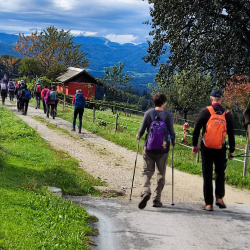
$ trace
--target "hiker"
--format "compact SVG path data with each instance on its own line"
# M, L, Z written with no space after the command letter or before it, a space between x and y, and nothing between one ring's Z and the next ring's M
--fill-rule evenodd
M29 101L31 98L31 93L29 89L27 89L27 85L23 85L25 86L22 86L22 93L23 91L21 99L22 101L22 109L23 113L21 114L26 115L27 115L28 105L29 105Z
M20 82L21 86L25 86L27 84L23 81L25 80L21 80Z
M54 108L55 116L57 116L57 112L58 98L57 87L55 86L53 86L52 89L56 94L55 104Z
M39 78L38 81L35 85L34 88L34 92L36 101L36 105L35 109L40 109L40 108L41 92L43 88L42 83L41 85L41 81Z
M216 200L215 204L221 208L226 208L223 198L225 194L225 171L227 162L226 155L226 144L225 140L226 133L228 134L229 148L228 159L231 160L233 159L233 155L235 148L235 139L234 134L233 119L231 113L222 106L223 94L221 90L213 90L210 95L210 100L212 105L206 108L201 110L196 121L193 133L193 146L192 151L195 155L199 151L198 144L198 140L200 133L201 128L202 132L203 139L201 143L202 170L203 176L203 191L205 204L201 209L208 211L213 211L213 204L214 200L213 193L213 185L212 181L213 177L213 163L215 166L215 194ZM218 122L215 126L210 118L212 115L213 111L218 115L216 120L225 118L224 120L225 126L224 131L222 132L217 128ZM214 138L212 135L213 132L217 133ZM220 124L224 124L221 121ZM209 142L209 137L211 139Z
M146 207L147 203L151 196L151 190L150 185L151 179L155 171L155 166L157 169L157 183L153 198L153 207L162 207L161 194L165 184L165 179L166 167L170 145L170 140L173 147L175 144L175 134L173 126L173 122L172 117L169 112L165 110L167 99L166 95L162 93L158 93L153 97L154 105L155 107L145 112L143 120L139 131L135 138L138 140L142 137L147 128L147 132L143 148L143 169L142 173L143 185L143 189L141 195L141 200L138 207L142 209ZM154 136L151 132L151 127L153 124L160 125L164 130L160 137L155 140L151 140Z
M15 91L15 83L10 79L8 83L8 85L9 97L10 101L14 101Z
M8 80L5 76L2 80L1 84L0 82L0 87L2 102L3 106L5 104L5 100L7 96L8 90Z
M18 112L20 112L22 108L21 107L21 101L19 97L21 93L19 95L19 92L22 88L21 83L22 82L18 81L18 84L15 90L15 93L17 101L17 108Z
M53 92L51 85L50 87L49 85L48 90L45 97L46 109L46 113L47 111L46 115L48 119L50 113L53 118L54 120L55 118L55 109L54 111L55 105L55 101L57 97L56 96L57 94L54 90Z
M82 119L84 111L85 105L85 100L84 96L81 92L81 89L78 89L72 100L72 104L74 104L74 109L73 126L72 131L75 131L76 121L78 115L79 121L78 125L79 133L81 133L82 123Z
M46 84L45 88L41 91L41 97L43 104L43 108L45 115L46 113L46 105L45 100L46 94L48 90L48 86Z

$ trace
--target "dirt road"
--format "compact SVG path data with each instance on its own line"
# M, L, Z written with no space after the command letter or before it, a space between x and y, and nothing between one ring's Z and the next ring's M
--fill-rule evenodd
M80 167L91 174L95 177L100 177L103 181L107 182L110 190L120 191L125 194L121 199L128 199L130 194L130 190L135 162L136 153L114 144L83 129L82 134L75 132L71 132L71 123L63 120L57 117L53 120L52 118L46 118L46 120L55 125L66 130L70 131L70 134L64 133L57 130L52 130L48 128L46 124L39 122L33 118L37 116L46 117L42 110L29 106L28 113L26 117L16 110L15 103L11 104L7 100L6 107L12 110L14 114L19 117L38 132L43 138L49 141L55 147L67 151L72 156L80 161ZM174 173L174 202L198 203L203 204L202 185L202 178L198 176L185 173L175 170ZM250 191L237 189L230 186L226 186L226 190L225 203L229 204L231 203L250 204ZM142 167L142 157L140 153L138 156L136 170L133 193L133 200L140 200L140 195L141 180L140 175ZM168 167L166 176L167 182L163 192L162 203L171 203L171 193L172 189L171 182L171 167ZM152 190L154 190L155 184L155 178L152 181ZM171 158L168 163L171 165Z

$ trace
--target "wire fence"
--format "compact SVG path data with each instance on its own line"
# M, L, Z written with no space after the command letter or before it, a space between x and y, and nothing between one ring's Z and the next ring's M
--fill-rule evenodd
M119 126L124 129L128 129L128 123L133 123L138 125L138 130L141 123L141 121L133 120L131 115L143 116L145 112L140 111L131 109L125 107L113 105L102 103L98 103L90 101L86 101L86 106L90 107L85 109L89 112L84 112L84 116L88 117L90 119L94 122L97 120L100 124L108 124L113 125L116 132ZM192 134L187 133L183 131L184 132L176 132L176 139L178 145L192 149L192 143L189 142L192 141ZM233 158L233 160L244 163L243 173L244 177L246 174L248 162L248 156L249 146L246 142L245 148L235 148L239 151L244 151L244 156L242 153L242 157L244 157L244 160ZM174 111L170 111L173 117L174 125L183 125L186 121L190 126L194 127L195 121L191 120L185 121L182 117L178 117L176 110ZM74 109L73 104L65 102L67 101L60 99L59 98L59 102L63 104L63 107L68 109L73 112ZM245 130L235 129L235 132L238 131L242 132L243 130L245 133ZM125 114L126 117L122 117L122 113ZM99 109L95 109L97 105ZM126 118L130 115L130 119ZM199 159L199 155L197 155L197 159ZM243 136L241 136L243 143ZM92 115L88 114L92 112Z

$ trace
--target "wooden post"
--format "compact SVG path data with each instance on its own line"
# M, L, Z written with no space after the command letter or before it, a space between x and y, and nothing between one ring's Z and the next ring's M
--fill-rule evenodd
M118 117L119 117L117 113L116 116L116 120L115 127L115 131L117 131L118 125Z
M66 97L65 93L64 95L63 106L63 112L65 109Z
M248 143L245 148L245 157L244 161L243 176L245 177L247 172L248 160L249 151L250 141L250 125L249 123L247 127Z
M249 148L249 144L247 144L245 148L245 157L244 161L243 176L245 177L246 176L248 161Z
M93 107L93 124L95 121L95 104Z

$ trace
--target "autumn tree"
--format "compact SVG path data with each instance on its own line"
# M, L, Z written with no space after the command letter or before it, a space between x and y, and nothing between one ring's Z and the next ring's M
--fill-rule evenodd
M241 77L241 79L237 82L233 81L229 81L225 89L224 94L224 99L228 107L230 107L234 109L239 110L244 112L244 122L245 126L248 130L249 138L249 144L250 142L250 125L249 127L250 121L250 83L247 77Z
M0 70L3 76L5 74L10 78L14 78L18 76L18 68L20 64L21 59L13 56L7 55L2 55L0 58Z
M159 74L163 74L165 78L171 77L176 71L180 72L187 69L191 65L198 71L202 73L210 72L212 77L217 81L220 86L226 85L228 77L232 74L236 76L243 75L249 75L250 71L250 0L223 0L219 1L215 0L185 0L181 1L169 0L147 0L151 4L150 14L153 20L145 22L151 25L152 29L150 33L152 37L152 41L148 41L148 55L143 59L153 65L157 65L166 53L170 53L170 57L159 66Z
M75 44L73 41L73 37L70 33L70 31L58 30L53 26L51 26L44 30L42 30L39 34L37 30L29 36L25 36L24 34L19 34L19 38L14 48L13 49L20 54L25 58L33 58L37 60L40 64L42 68L42 73L46 75L49 71L51 76L55 79L58 75L58 68L64 69L70 66L77 67L87 67L89 63L88 59L84 58L87 54L80 50L80 44ZM56 69L55 73L53 69Z

